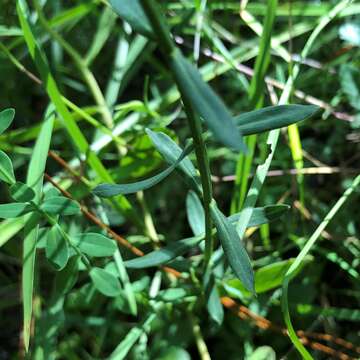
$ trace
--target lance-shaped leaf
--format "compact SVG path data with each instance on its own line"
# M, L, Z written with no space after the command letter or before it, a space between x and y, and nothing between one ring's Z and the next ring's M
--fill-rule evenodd
M34 209L30 204L26 203L9 203L7 204L0 204L0 217L1 219L5 219L16 218L24 215L34 210Z
M224 317L224 312L216 284L214 274L209 267L208 267L205 273L204 278L204 285L206 300L206 305L208 312L210 316L218 325L222 324Z
M23 183L19 182L16 182L15 184L10 187L10 192L11 196L15 201L22 202L28 202L34 199L35 198L35 194L34 190L27 185Z
M145 180L127 184L102 184L96 187L93 191L94 194L100 197L110 197L121 194L129 194L144 190L149 188L155 185L172 173L175 169L187 155L191 152L193 148L193 144L188 144L183 151L178 159L169 167L160 173L152 177Z
M183 97L185 96L195 110L203 119L215 137L224 145L237 150L245 151L245 146L240 132L236 126L231 115L225 105L206 82L202 78L198 70L182 55L180 51L174 51L170 59L170 63L176 82Z
M125 266L128 268L138 269L152 267L166 264L167 263L175 258L184 254L197 245L204 239L204 233L197 236L180 240L173 242L159 250L153 251L143 256L125 262ZM254 208L248 227L258 226L276 220L286 212L290 207L286 205L273 205L262 208ZM235 214L228 218L231 223L235 224L241 214Z
M66 265L69 258L69 250L68 245L66 239L62 235L57 224L48 231L47 235L47 240L45 252L47 258L57 270L62 270Z
M124 20L129 23L132 28L139 33L149 38L155 39L155 36L150 23L141 5L139 0L110 0L110 3L115 12Z
M186 199L187 217L190 226L195 236L199 235L205 232L205 215L202 203L197 195L194 191L189 191Z
M319 107L312 105L281 105L277 106L272 106L249 112L244 113L234 118L234 121L243 135L249 135L263 132L288 126L294 123L304 120L313 116L319 111Z
M219 209L213 200L210 206L211 214L213 220L226 257L232 269L238 278L240 278L245 287L251 292L255 294L254 281L254 276L251 264L250 259L239 237L235 227L231 223Z
M159 250L154 251L148 254L141 257L126 261L124 263L127 268L139 269L162 265L183 254L201 242L203 238L202 236L198 236L184 239L174 242L167 246Z
M181 156L183 150L167 135L161 132L154 132L149 129L146 129L146 133L150 138L155 147L167 162L171 165L175 163L177 159ZM193 187L200 190L201 186L197 176L197 172L192 162L188 157L184 157L183 161L180 162L177 168L180 171L185 174L188 180Z
M12 163L10 159L7 155L7 154L0 150L0 179L9 184L12 184L16 182Z
M72 242L74 246L78 247L80 251L90 256L99 257L112 256L115 252L117 248L115 241L101 234L97 233L82 233L84 234L79 234L72 237Z
M121 292L121 288L119 280L115 276L103 269L97 267L93 267L90 272L90 276L94 285L96 289L104 295L109 297L113 297L118 296Z
M80 213L80 208L78 204L74 201L68 198L60 196L56 196L56 197L49 198L44 201L40 206L41 210L47 213L52 214L67 216L72 215L76 215Z
M276 205L271 205L263 207L253 209L250 220L247 227L254 227L271 222L279 218L283 215L290 209L290 205L281 204ZM232 224L236 224L239 219L241 215L241 212L234 214L227 218Z
M2 134L11 124L14 118L15 112L15 110L11 108L7 109L6 109L0 112L0 134Z

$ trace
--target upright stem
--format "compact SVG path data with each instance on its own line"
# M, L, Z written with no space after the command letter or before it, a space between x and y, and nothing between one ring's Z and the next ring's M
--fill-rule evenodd
M187 95L179 84L177 73L173 71L174 80L177 84L183 102L195 148L195 153L200 174L203 192L203 202L205 214L205 252L204 259L205 267L207 267L211 257L213 247L211 230L212 226L210 214L210 204L212 197L212 188L209 163L205 143L202 136L202 127L199 117L194 110ZM158 39L158 45L164 56L168 61L169 67L172 68L173 59L176 52L179 51L176 47L171 37L164 18L155 1L151 0L141 0L142 5L149 20Z

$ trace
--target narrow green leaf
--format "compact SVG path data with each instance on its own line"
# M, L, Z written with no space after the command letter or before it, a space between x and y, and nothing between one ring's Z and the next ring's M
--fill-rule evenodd
M141 5L139 0L109 0L110 3L114 10L123 20L127 21L134 30L143 35L150 38L154 39L155 37L150 23Z
M129 278L125 265L120 252L117 248L114 254L114 260L116 269L124 289L124 293L128 301L130 311L132 315L136 316L137 314L137 305L134 290Z
M211 318L219 325L221 325L224 319L224 312L223 307L221 303L220 298L213 273L212 273L210 268L208 268L204 277L204 285L206 300L206 304L207 310Z
M131 329L130 331L111 354L108 360L121 360L126 358L131 348L152 323L157 317L156 313L151 313L145 321L139 325Z
M254 276L251 264L250 259L241 241L235 228L231 223L218 208L213 200L210 207L213 220L226 257L232 269L236 275L250 292L255 293L254 282Z
M47 258L55 268L57 270L62 270L66 265L68 261L69 257L69 250L67 242L64 238L59 230L58 225L54 225L47 233L47 241L45 251Z
M173 242L159 250L156 250L141 257L126 261L124 265L128 268L132 268L137 269L163 265L181 255L182 255L201 242L204 238L204 232L203 232L197 236L180 240ZM255 208L252 214L248 227L259 226L259 225L273 221L277 219L285 213L290 207L286 205L275 205L262 208ZM228 218L231 223L236 223L240 215L241 214L235 214Z
M20 182L16 182L15 184L10 187L10 192L11 196L15 201L20 202L28 202L34 199L35 197L35 191L25 184Z
M67 216L72 215L76 215L80 213L80 208L78 204L74 201L68 198L61 196L55 196L57 197L52 197L45 200L40 206L41 210L47 213L51 214Z
M268 223L278 219L283 215L290 209L290 205L281 204L276 205L270 205L263 207L253 209L250 220L247 227L254 227ZM231 215L228 219L231 223L236 224L240 218L242 212Z
M25 349L27 352L29 345L31 330L32 308L34 277L34 269L36 253L36 247L38 232L39 215L35 213L32 215L27 216L24 229L25 239L24 237L23 258L22 288L24 319L24 328L23 333ZM50 107L45 114L45 118L36 142L30 162L28 170L26 184L33 189L36 195L33 201L37 204L39 204L42 192L43 176L49 149L55 116L52 108Z
M308 254L329 223L356 189L360 186L360 174L354 178L351 184L330 210L301 250L293 263L287 271L284 277L282 285L282 292L281 305L284 318L289 334L291 340L305 359L311 359L311 355L304 355L306 350L300 341L292 324L289 310L288 297L288 290L290 282L296 275L299 269L303 264Z
M100 197L110 197L121 194L129 194L144 190L149 188L155 185L171 174L183 159L191 152L193 148L192 143L186 147L178 159L169 167L160 173L148 179L133 183L125 184L102 184L96 187L93 191L94 194Z
M79 234L71 237L73 245L79 248L79 250L87 255L95 257L101 257L112 256L115 252L117 248L115 241L101 234L97 233L82 233L84 234Z
M0 134L2 134L5 130L9 129L8 128L11 124L14 118L15 114L15 110L11 108L7 109L6 109L0 112Z
M149 129L145 129L148 136L149 136L155 147L163 157L169 164L173 165L181 155L183 151L169 136L161 132L154 132ZM178 169L184 174L185 174L188 180L195 189L201 189L198 179L197 171L191 161L188 157L184 157L183 161L178 165Z
M108 272L103 269L97 267L93 267L90 272L90 276L95 287L99 292L106 296L111 297L116 297L121 293L121 289L119 281L115 276Z
M304 120L313 116L319 111L319 107L312 105L280 105L278 106L272 106L249 112L240 115L234 118L234 121L244 136L263 132L288 126L294 123Z
M199 235L205 232L205 215L203 207L199 198L194 191L189 191L186 199L187 217L188 221L193 232L195 236Z
M211 88L202 78L198 70L189 62L183 56L180 51L176 51L172 54L170 64L181 93L186 96L188 100L196 111L203 119L216 138L224 145L237 150L246 151L240 131L236 127L231 115L222 101L214 92Z
M25 203L9 203L7 204L0 204L0 218L3 219L17 218L29 213L35 209L29 204Z
M159 250L154 251L141 257L126 261L124 263L127 268L138 269L162 265L177 257L183 254L201 242L202 237L193 237L184 239L174 242L163 248Z
M16 181L15 177L12 163L9 157L4 152L0 150L0 179L9 184L14 184Z

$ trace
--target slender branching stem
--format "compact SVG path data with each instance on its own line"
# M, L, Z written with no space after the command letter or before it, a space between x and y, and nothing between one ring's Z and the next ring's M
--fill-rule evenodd
M192 137L194 141L195 151L198 166L200 174L203 192L203 202L205 214L205 248L204 263L206 268L211 257L213 247L211 229L212 226L210 214L210 204L212 197L212 188L209 163L207 153L206 146L202 134L202 128L199 116L195 112L187 95L183 90L181 86L178 86L186 114ZM156 3L152 0L141 0L145 12L158 39L158 45L168 63L170 68L175 54L178 50L175 45L172 39L164 18ZM172 73L177 84L179 83L175 72Z

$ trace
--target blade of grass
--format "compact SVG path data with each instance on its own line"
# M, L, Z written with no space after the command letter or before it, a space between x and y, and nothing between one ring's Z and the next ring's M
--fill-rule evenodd
M277 0L272 0L267 2L267 10L263 30L262 28L259 52L255 64L254 76L252 78L249 89L249 98L251 108L259 109L263 106L264 98L265 78L266 72L270 62L270 56L272 31L276 15L277 4ZM255 150L257 139L257 135L250 135L247 140L248 154L240 154L238 160L236 168L236 176L234 192L231 205L231 213L239 211L243 204L248 186L248 181Z
M62 99L60 92L54 79L50 71L46 58L36 41L31 29L27 16L27 8L25 0L17 0L17 11L26 42L31 56L37 67L43 81L47 93L64 123L65 127L76 146L82 155L86 157L88 163L97 174L101 180L112 183L113 179L98 157L91 149L86 139L77 125ZM116 203L123 214L138 224L138 218L133 210L131 205L124 196L116 198Z
M156 313L151 313L147 318L142 324L132 328L130 331L111 354L108 360L120 360L125 359L128 353L132 347L140 337L152 323L156 318Z
M286 273L283 282L282 287L283 291L281 301L284 318L291 340L305 360L309 360L313 359L312 357L305 348L297 336L296 332L293 327L290 316L288 300L288 289L290 281L294 278L294 275L302 265L305 258L326 227L350 196L360 184L360 174L353 181L351 185L338 200L328 213L302 249L291 266Z
M34 280L34 275L36 251L36 245L38 233L38 216L34 214L26 216L25 220L23 254L22 286L23 308L23 335L25 350L28 351L30 339L33 304ZM43 179L46 164L47 156L49 150L55 116L53 107L50 107L47 111L44 118L44 122L34 148L33 154L30 161L26 183L30 187L34 190L35 194L34 203L38 204L42 193Z

